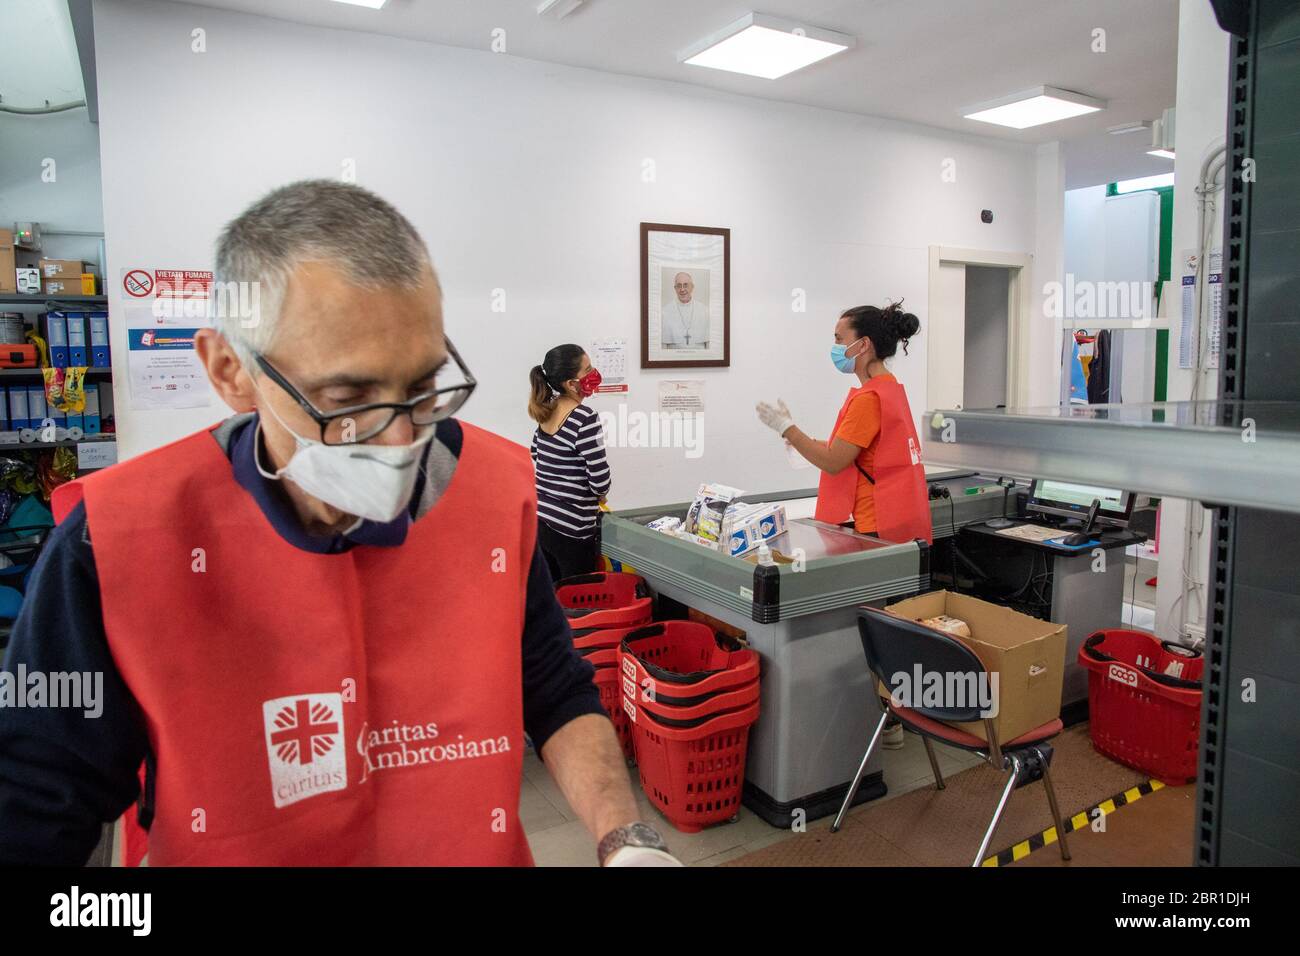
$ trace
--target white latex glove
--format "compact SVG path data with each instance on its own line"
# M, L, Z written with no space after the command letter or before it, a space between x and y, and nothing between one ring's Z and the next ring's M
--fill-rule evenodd
M793 425L791 413L783 400L778 399L775 407L764 402L759 402L756 407L757 415L763 423L774 430L780 436Z
M685 865L668 853L656 849L645 847L624 846L609 855L604 863L604 867L681 867Z

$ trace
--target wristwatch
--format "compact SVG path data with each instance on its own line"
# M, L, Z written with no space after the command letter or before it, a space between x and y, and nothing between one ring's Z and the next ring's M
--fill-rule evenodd
M652 826L643 822L634 822L612 830L600 840L597 848L598 862L603 866L610 855L623 847L635 847L652 849L668 853L668 847L659 832Z

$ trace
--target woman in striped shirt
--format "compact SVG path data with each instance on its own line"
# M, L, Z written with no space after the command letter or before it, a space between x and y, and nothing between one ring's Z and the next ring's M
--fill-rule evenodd
M554 580L596 571L600 563L599 508L609 490L611 476L605 453L602 429L597 413L582 403L600 385L600 375L579 345L567 344L550 349L542 364L531 368L529 414L539 425L530 444L534 464L539 517L538 539Z

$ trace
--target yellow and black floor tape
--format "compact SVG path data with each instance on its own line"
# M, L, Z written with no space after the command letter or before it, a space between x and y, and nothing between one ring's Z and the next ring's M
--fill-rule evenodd
M1149 780L1079 812L1064 821L1065 831L1070 833L1087 828L1095 818L1095 811L1100 809L1105 816L1166 786L1159 781ZM1006 866L1027 856L1032 852L1057 842L1058 836L1055 825L984 860L981 866L988 867Z

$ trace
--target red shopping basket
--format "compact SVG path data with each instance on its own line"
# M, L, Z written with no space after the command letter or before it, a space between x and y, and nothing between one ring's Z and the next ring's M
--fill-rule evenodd
M582 637L600 629L626 627L648 623L652 618L651 599L644 581L640 576L621 572L600 572L563 579L557 583L556 596L570 621L575 638Z
M623 703L630 720L641 784L648 798L678 830L688 833L698 832L705 827L731 819L738 813L743 786L749 730L758 718L759 706L757 701L747 707L722 714L687 728L676 728L663 725L625 698Z
M701 702L714 694L736 689L759 679L759 655L730 638L717 636L708 625L691 621L664 621L628 631L621 644L623 673L640 689L653 688L655 699L662 703L686 706Z
M1089 671L1090 732L1095 749L1120 763L1139 769L1164 783L1177 786L1196 780L1199 740L1203 660L1199 654L1160 641L1151 634L1131 630L1115 629L1094 632L1079 649L1078 663Z
M685 705L666 702L644 688L640 688L624 675L621 682L624 697L633 701L641 712L646 713L656 721L668 727L685 727L694 726L717 715L747 707L759 700L759 682L754 681L735 689L710 695L704 699Z
M626 713L622 704L620 687L619 668L613 664L596 667L594 681L599 693L601 703L609 717L619 740L625 759L632 760L635 754L631 731Z

